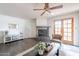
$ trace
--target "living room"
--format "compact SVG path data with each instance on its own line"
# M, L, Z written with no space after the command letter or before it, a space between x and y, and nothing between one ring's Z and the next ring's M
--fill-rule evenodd
M53 42L50 45L53 45L53 48L48 48L49 52L44 55L49 56L62 56L60 55L65 56L72 56L76 55L79 56L79 51L76 50L79 49L79 26L78 28L79 22L79 6L78 8L79 3L3 3L1 4L0 2L0 55L3 56L24 56L22 55L27 56L37 56L33 53L35 52L29 52L32 51L37 44L41 41L44 42L49 45L49 41L50 42ZM58 37L59 36L62 38L58 40L57 39L59 38L55 38ZM53 41L55 35L55 37L54 43ZM64 50L69 49L66 51ZM60 45L61 43L61 47ZM71 7L72 6L74 7ZM71 50L72 49L74 50Z

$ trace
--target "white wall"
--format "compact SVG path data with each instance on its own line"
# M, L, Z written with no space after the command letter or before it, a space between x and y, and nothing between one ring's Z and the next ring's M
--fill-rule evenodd
M47 21L49 26L50 26L49 30L49 34L51 41L52 39L52 34L54 33L54 29L52 28L54 28L54 24L53 19L48 19Z
M43 18L37 18L36 22L36 26L47 26L47 19Z
M35 29L35 25L36 25L34 21L36 20L24 19L18 18L9 16L1 15L0 16L0 31L9 31L8 24L12 24L10 23L15 24L19 25L17 27L17 31L22 32L23 33L23 37L26 38L36 37L34 36L37 34L33 33L36 31L34 31Z
M29 35L30 38L34 37L35 39L36 35L36 19L32 19L31 21L30 19L30 23L29 26L30 24L29 28L30 26L29 32L30 30Z
M50 35L52 38L53 30L54 30L53 27L53 20L56 20L65 18L74 17L74 35L73 39L74 43L72 44L79 46L79 22L78 24L79 20L79 12L72 12L74 13L65 14L51 18L50 19L49 21L51 26Z

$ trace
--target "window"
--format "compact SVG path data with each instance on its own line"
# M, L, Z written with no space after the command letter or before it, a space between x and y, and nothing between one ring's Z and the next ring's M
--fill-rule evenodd
M61 21L56 21L55 24L55 34L61 34Z

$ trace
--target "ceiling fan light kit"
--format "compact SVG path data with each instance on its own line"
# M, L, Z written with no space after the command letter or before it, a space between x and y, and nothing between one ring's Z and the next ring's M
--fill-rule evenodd
M39 10L37 11L44 10L41 15L41 16L45 13L47 12L50 13L52 12L50 10L58 9L63 7L63 5L53 6L54 7L49 7L49 3L45 3L44 8L40 9L32 9L35 11ZM52 13L52 15L53 15L53 14Z

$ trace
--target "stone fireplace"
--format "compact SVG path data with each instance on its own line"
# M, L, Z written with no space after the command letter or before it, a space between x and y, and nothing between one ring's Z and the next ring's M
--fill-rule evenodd
M49 28L51 27L47 26L38 26L36 27L37 31L37 37L39 41L47 42L50 41L49 32Z

